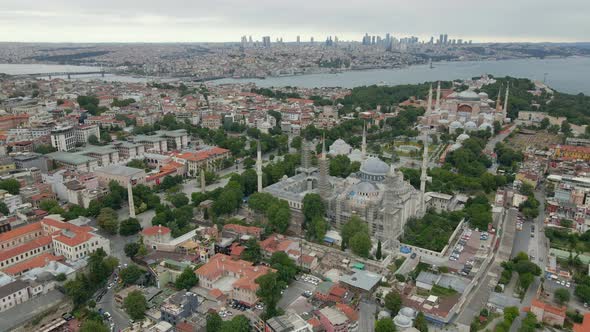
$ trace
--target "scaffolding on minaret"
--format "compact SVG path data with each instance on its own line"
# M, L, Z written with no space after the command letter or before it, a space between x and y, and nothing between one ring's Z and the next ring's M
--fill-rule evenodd
M440 103L441 89L441 85L439 80L438 82L436 98L435 110L439 110L440 108Z
M319 167L319 172L318 187L320 196L323 200L327 200L330 190L330 184L328 178L329 167L329 163L327 157L326 147L325 142L325 135L322 140L322 153L318 161Z
M498 91L497 99L496 104L496 112L502 112L503 110L502 111L501 95L502 85L501 85Z
M257 190L258 192L262 192L263 187L262 182L262 174L263 176L262 169L262 158L260 140L258 140L257 145L257 159L256 163L257 183Z
M136 216L134 204L133 194L131 182L130 180L128 183L128 198L129 210L129 214L130 218L135 218Z
M504 112L504 116L507 117L508 111L508 106L509 94L509 90L510 82L508 82L505 95L505 99L503 111Z
M422 165L421 169L420 198L420 208L419 213L422 217L426 212L426 204L425 200L426 186L426 182L430 180L427 174L428 162L428 140L429 128L424 128L423 148ZM432 86L430 86L427 105L428 109L431 109L432 103Z

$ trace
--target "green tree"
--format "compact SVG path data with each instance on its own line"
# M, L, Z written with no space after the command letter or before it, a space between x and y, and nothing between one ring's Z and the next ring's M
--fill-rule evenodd
M134 264L130 264L129 266L121 270L119 274L120 277L123 282L128 285L133 284L135 284L144 273L144 271Z
M560 288L554 291L554 297L557 302L558 303L562 305L570 301L570 294L568 290L564 288Z
M181 289L190 290L190 289L198 284L198 278L192 268L187 266L183 271L177 278L175 282L175 286L177 289Z
M350 247L353 253L363 257L367 258L369 255L371 247L371 240L369 234L364 232L360 232L353 235L349 242Z
M57 274L55 278L57 282L62 282L66 280L66 276L65 273L61 273Z
M378 240L378 243L376 252L375 257L377 260L381 260L382 256L382 245L380 240Z
M80 328L79 332L108 332L110 331L105 324L101 321L92 320L86 319L88 320L83 321Z
M368 227L366 223L361 220L358 216L352 216L348 222L344 224L341 230L342 244L343 248L349 247L349 242L354 235L362 233L368 235ZM358 242L362 243L362 239Z
M252 331L249 319L247 318L243 315L237 315L229 321L224 322L221 329L220 328L220 332L248 332Z
M169 194L168 201L169 201L177 208L187 205L188 205L189 201L189 198L183 193L178 193L170 195Z
M140 290L136 290L131 292L130 292L123 302L123 307L128 315L135 320L140 320L144 318L145 312L148 308L146 299Z
M277 232L283 235L288 229L291 217L291 211L287 201L281 200L277 200L277 202L270 207L267 211L268 224L270 228L273 232Z
M318 242L323 242L329 226L327 222L323 216L315 216L312 220L310 225L307 227L306 234L307 239Z
M88 143L92 144L93 145L99 145L100 143L98 137L95 135L93 134L88 137Z
M277 274L280 280L284 282L285 284L289 284L295 277L299 271L299 270L296 264L286 253L281 251L277 251L271 256L270 263L271 267L277 270Z
M538 322L536 317L531 311L527 312L526 316L522 321L521 326L518 331L519 332L534 332L538 327Z
M278 311L276 306L281 297L281 290L284 288L285 284L281 281L276 273L271 272L257 278L255 281L259 286L256 294L262 301L265 305L264 319L268 319L277 315Z
M206 321L206 332L216 332L221 331L222 326L224 322L217 312L211 312L207 314Z
M119 225L118 224L118 217L116 212L111 208L102 208L97 218L97 222L99 226L110 234L116 234L118 230Z
M312 221L314 217L324 217L325 213L325 207L322 201L320 196L317 194L307 193L303 200L303 205L304 225L307 225L307 223Z
M51 153L56 151L58 150L49 144L40 144L35 147L34 152L42 154L46 154Z
M414 322L414 327L420 331L421 332L428 332L428 327L426 318L423 312L419 312Z
M90 285L87 276L79 272L74 279L67 281L64 285L65 294L71 299L76 307L80 306L88 300L92 296Z
M512 306L510 307L506 307L504 310L504 320L512 324L515 318L519 316L519 311L518 307Z
M127 257L132 258L136 256L139 250L140 245L136 242L129 242L131 243L127 243L124 247L124 251Z
M550 123L549 118L543 118L540 123L540 127L541 129L545 129L549 127Z
M13 195L18 195L20 191L20 182L15 179L12 178L0 181L0 189L6 190L9 193Z
M142 229L138 219L134 218L129 218L127 219L122 221L119 226L119 234L125 236L136 234Z
M1 213L6 216L10 214L9 210L5 203L2 201L0 201L0 213Z
M396 330L395 326L391 318L383 318L381 319L376 321L375 324L375 332L395 332Z
M247 260L251 262L260 262L262 259L262 253L260 245L256 239L252 238L246 242L245 247L246 247L242 253L241 256L242 259Z
M402 304L402 298L400 294L400 293L393 289L385 296L384 301L385 308L386 308L390 311L391 311L392 316L398 315L397 314L401 308Z

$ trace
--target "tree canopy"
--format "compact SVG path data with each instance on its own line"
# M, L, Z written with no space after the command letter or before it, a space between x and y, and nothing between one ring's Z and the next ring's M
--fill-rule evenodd
M191 267L186 267L183 271L177 278L175 282L175 286L177 289L181 289L190 290L190 289L198 284L198 278L195 273Z
M123 302L123 307L128 315L135 320L140 320L144 318L145 312L148 308L146 299L142 292L138 290L136 290L129 293Z

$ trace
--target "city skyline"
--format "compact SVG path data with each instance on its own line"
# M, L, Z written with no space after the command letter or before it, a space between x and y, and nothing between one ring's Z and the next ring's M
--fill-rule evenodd
M391 1L374 0L368 2L343 4L330 1L289 4L260 0L244 5L236 0L218 1L214 3L189 3L179 0L173 0L165 2L129 0L121 2L107 1L99 2L63 0L58 3L48 3L37 0L14 1L9 0L0 5L0 41L13 42L238 42L243 35L252 35L254 40L262 40L262 36L271 36L271 41L281 37L285 41L295 41L297 36L301 36L301 41L309 41L311 36L317 41L323 40L328 36L337 36L342 41L360 41L365 33L372 35L383 35L390 33L397 38L414 36L426 41L442 32L459 39L481 42L578 42L588 41L583 31L590 29L590 23L585 20L585 13L590 12L590 3L582 2L565 6L559 3L547 2L520 1L517 6L505 0L487 4L485 9L463 0L445 4L428 0L414 1L411 7L399 0Z

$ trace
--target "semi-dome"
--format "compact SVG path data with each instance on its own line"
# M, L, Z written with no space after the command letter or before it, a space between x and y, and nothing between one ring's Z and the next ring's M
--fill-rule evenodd
M397 327L404 328L408 328L413 326L413 324L412 319L403 315L397 315L394 319L394 323Z
M461 134L457 137L456 141L458 142L462 142L470 138L470 136L464 133L462 134Z
M477 95L482 99L487 100L488 98L488 94L485 92L481 92Z
M458 92L457 99L465 101L480 101L480 97L478 94L471 90L466 90L459 93Z
M369 157L369 158L365 160L361 167L361 172L372 175L386 175L389 169L389 165L378 158L374 157Z
M483 123L479 126L479 130L487 130L487 128L493 129L491 128L493 128L491 124L487 123Z
M415 316L415 310L409 307L405 307L400 310L400 313L405 316L410 318L414 318Z
M465 123L465 129L468 130L473 130L477 128L477 124L476 123L472 121L469 121Z
M454 121L450 123L449 127L453 129L463 128L463 125L458 121Z
M379 188L373 183L369 182L363 182L365 181L355 184L352 188L352 190L361 193L365 193L369 194L371 193L378 192Z

